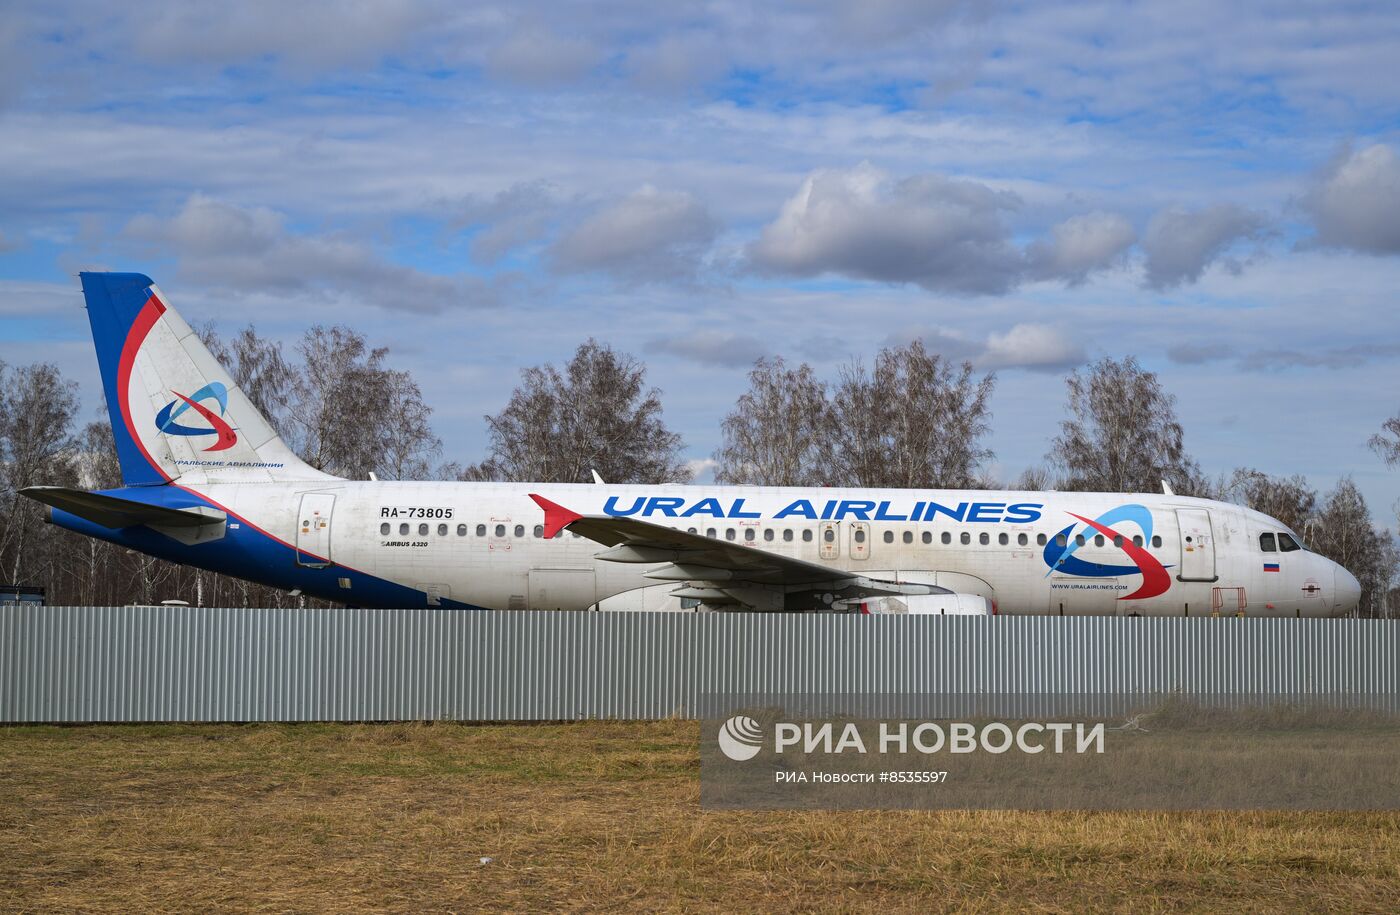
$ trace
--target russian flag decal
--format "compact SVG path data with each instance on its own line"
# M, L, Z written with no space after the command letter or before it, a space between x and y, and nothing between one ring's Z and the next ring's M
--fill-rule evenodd
M1263 572L1272 572L1276 573L1280 571L1280 563L1269 563L1267 562L1263 564Z

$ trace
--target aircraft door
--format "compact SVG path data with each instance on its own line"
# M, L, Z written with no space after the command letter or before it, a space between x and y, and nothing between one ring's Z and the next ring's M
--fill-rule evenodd
M850 535L849 556L855 560L865 560L869 558L871 546L869 524L865 522L852 522L850 526Z
M819 554L821 559L830 560L838 559L840 553L839 532L839 523L827 521L820 524L818 533L819 539Z
M1214 541L1209 511L1202 509L1178 509L1176 513L1180 532L1181 562L1178 578L1183 581L1217 581Z
M296 565L323 569L331 564L331 524L335 495L327 493L307 493L302 496L299 511L296 538Z

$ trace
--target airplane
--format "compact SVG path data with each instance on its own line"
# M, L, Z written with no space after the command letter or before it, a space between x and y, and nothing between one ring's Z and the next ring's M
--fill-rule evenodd
M636 610L1146 616L1341 616L1356 610L1361 587L1347 569L1307 549L1302 537L1268 515L1224 502L1162 494L665 485L354 481L317 471L292 452L147 275L87 272L80 275L125 485L105 491L34 485L20 492L47 505L50 523L157 557L352 606L478 610Z

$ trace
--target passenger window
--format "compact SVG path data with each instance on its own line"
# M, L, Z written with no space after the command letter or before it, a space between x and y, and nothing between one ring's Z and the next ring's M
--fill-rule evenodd
M1134 544L1139 547L1143 546L1144 541L1142 535L1134 535L1133 540Z
M834 542L835 538L835 531L829 528L824 531L823 536L824 541L828 543Z
M1005 533L1000 533L998 540L1000 545L1004 546L1009 544L1009 536Z
M1067 545L1067 540L1065 534L1061 533L1056 535L1055 542L1056 546L1063 547Z
M476 536L481 537L486 536L487 528L485 524L478 524L476 527Z
M928 531L924 531L921 536L922 543L927 545L932 543L932 533Z
M865 531L861 529L856 529L853 534L853 538L856 543L864 543L866 538Z
M885 543L894 543L894 532L889 530L884 532L883 539Z
M420 523L418 530L418 536L427 536L429 532L429 525L426 523Z
M693 527L687 528L687 532L691 534L698 534L697 528Z
M533 529L533 536L537 538L543 538L544 532L543 525L535 525Z
M514 535L516 538L520 538L524 536L524 525L516 525L514 528Z
M990 541L989 533L984 532L979 535L979 543L982 545L988 545Z
M736 538L736 532L734 528L729 528L725 530L725 539L729 541L734 541Z
M1045 546L1047 542L1047 536L1043 533L1038 533L1037 536L1037 545L1041 546Z
M437 530L438 536L447 536L448 532L448 525L444 523L439 524Z
M752 528L746 528L744 531L744 538L746 542L753 542L756 538L756 531Z
M950 532L944 531L941 535L941 542L946 545L952 543L952 537Z
M1274 533L1262 533L1259 539L1261 551L1266 552L1276 552L1277 548Z
M708 538L715 539L717 538L717 532L715 528L710 528L706 530L706 535Z
M380 525L380 535L388 535L391 529L391 525L387 522L385 522Z
M494 531L494 536L498 538L502 538L506 536L506 528L504 524L496 524Z
M1154 548L1160 548L1162 545L1162 538L1158 535L1153 535L1151 543Z
M804 529L802 532L802 538L803 542L811 542L813 539L813 532L809 529Z
M1028 534L1022 533L1018 535L1018 546L1027 546L1029 542Z
M783 534L783 539L785 542L789 542L793 541L793 531L790 529L784 529Z
M1084 546L1086 542L1085 538L1082 534L1080 535L1076 535L1075 542L1077 546Z
M465 524L459 524L457 527L457 534L459 537L463 537L467 536L468 532L468 526Z
M904 531L902 539L905 544L912 544L914 539L913 532L911 531Z
M1120 535L1115 535L1113 542L1113 546L1121 548L1124 544L1124 538Z
M402 536L406 536L409 534L410 526L408 523L401 523L399 529L399 534Z
M1299 545L1289 534L1280 532L1278 537L1280 552L1291 552L1302 549Z
M960 540L961 544L966 545L971 544L971 537L969 532L963 531L960 536Z
M764 530L764 538L765 542L772 542L775 538L775 532L772 528Z
M1105 541L1103 535L1095 535L1094 541L1095 547L1100 547L1104 546Z

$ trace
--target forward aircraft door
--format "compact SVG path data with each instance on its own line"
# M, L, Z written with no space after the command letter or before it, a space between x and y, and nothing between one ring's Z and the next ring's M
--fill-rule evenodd
M1180 532L1181 554L1182 559L1178 579L1184 581L1217 581L1214 541L1209 511L1202 509L1178 509L1176 513Z
M317 568L323 568L331 564L331 524L335 495L327 493L306 493L301 498L296 537L296 565Z
M840 550L839 533L839 522L824 521L819 526L819 555L822 560L832 560L838 558Z

